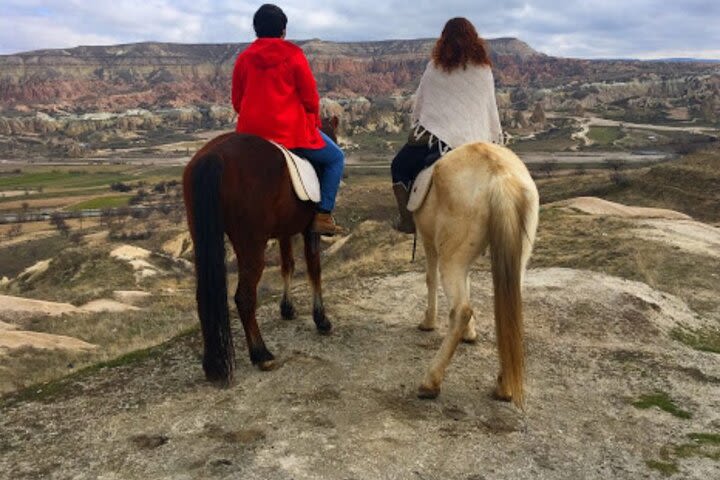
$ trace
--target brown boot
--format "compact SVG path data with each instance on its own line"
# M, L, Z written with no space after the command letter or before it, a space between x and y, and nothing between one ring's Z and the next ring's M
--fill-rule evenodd
M324 236L331 236L342 233L342 229L336 224L331 214L329 213L318 212L315 216L312 227L312 231L320 234Z
M402 184L398 183L393 185L393 189L399 210L399 220L392 226L397 230L403 233L408 233L410 234L415 233L415 226L413 216L411 212L407 210L407 205L409 200L410 192Z

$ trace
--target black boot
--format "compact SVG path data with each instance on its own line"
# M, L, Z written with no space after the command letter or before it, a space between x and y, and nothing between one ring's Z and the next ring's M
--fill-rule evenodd
M409 200L410 192L400 183L393 184L393 188L399 211L399 220L394 225L395 229L403 233L408 233L410 234L415 233L415 226L413 216L411 212L407 210L407 205Z

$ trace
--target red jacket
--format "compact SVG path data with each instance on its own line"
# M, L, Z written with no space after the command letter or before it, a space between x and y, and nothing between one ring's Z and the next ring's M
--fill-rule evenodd
M232 102L235 110L238 114L237 131L243 133L251 133L276 142L288 148L300 148L319 149L324 147L325 143L317 130L321 125L319 114L319 98L316 83L307 60L303 52L298 46L279 38L259 38L238 56L234 69L232 84Z

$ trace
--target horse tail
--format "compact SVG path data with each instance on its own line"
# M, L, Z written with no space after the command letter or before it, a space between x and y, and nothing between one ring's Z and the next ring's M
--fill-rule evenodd
M196 274L197 279L196 296L204 344L203 367L207 379L225 386L230 384L233 378L235 362L228 308L223 218L220 197L220 186L223 170L222 157L211 153L199 159L192 169L190 182L192 191L191 205Z
M523 377L524 373L523 318L521 290L524 237L527 223L531 210L530 201L525 194L522 184L513 177L501 175L492 180L490 187L489 241L491 253L492 273L494 288L494 306L497 342L499 352L501 377L498 384L498 396L504 399L511 399L519 408L523 408L524 400Z

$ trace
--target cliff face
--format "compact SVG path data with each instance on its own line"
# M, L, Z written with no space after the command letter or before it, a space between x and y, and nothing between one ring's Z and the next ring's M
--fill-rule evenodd
M0 109L84 112L91 111L123 111L130 108L172 108L208 104L227 104L232 69L235 57L248 44L224 44L196 45L152 43L37 51L0 57ZM385 97L412 93L426 65L434 39L341 43L313 40L297 42L309 57L321 94L330 98ZM636 80L659 75L664 78L717 71L718 67L706 64L633 62L629 61L593 61L550 57L537 52L520 40L509 38L489 40L495 66L495 74L500 87L549 88L579 82Z
M134 107L149 108L178 107L208 103L223 104L227 102L231 73L235 57L247 44L188 45L155 43L36 51L0 57L0 108L88 111L120 111ZM314 40L298 42L308 55L322 94L329 97L352 98L358 96L386 96L410 93L415 87L428 59L434 39L347 43L337 43ZM496 75L501 86L534 85L555 85L564 80L586 76L588 72L600 68L586 61L553 58L538 53L518 39L498 39L489 41L496 66Z
M234 59L248 44L181 45L177 44L143 43L139 44L37 51L0 57L0 136L48 134L88 144L101 144L97 132L151 130L159 126L183 128L231 128L234 114L228 103ZM515 38L489 40L498 87L497 96L502 118L528 117L538 103L547 111L571 112L593 111L601 115L610 107L613 113L637 121L677 117L713 122L720 122L720 65L676 62L598 61L557 58L541 54ZM312 40L297 43L306 51L318 82L325 113L342 116L345 133L379 132L394 133L408 127L411 96L429 58L434 39L341 43Z

